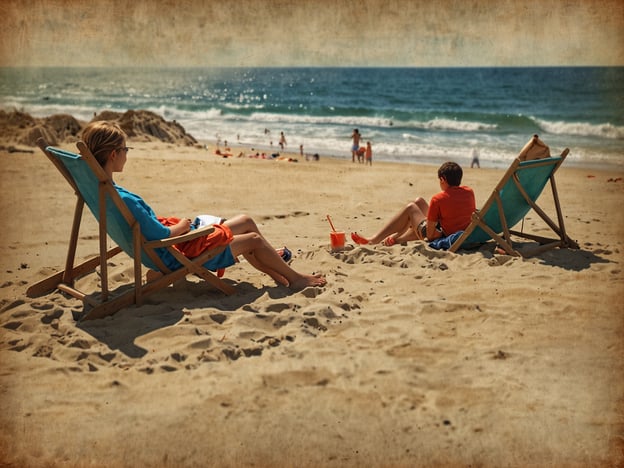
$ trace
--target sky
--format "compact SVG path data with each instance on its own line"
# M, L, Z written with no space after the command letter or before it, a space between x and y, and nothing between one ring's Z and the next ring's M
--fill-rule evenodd
M0 0L0 66L180 66L203 67L228 66L362 66L436 67L495 66L624 66L624 0L240 0Z

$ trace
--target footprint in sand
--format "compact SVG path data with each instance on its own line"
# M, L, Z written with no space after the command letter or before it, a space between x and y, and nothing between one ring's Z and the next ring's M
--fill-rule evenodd
M323 291L323 289L314 287L309 287L301 291L301 294L307 298L313 299L320 295Z
M3 328L10 330L16 330L21 326L23 322L19 321L10 321L12 322L8 322L3 325Z
M287 325L292 322L295 318L293 317L277 317L271 322L274 328L281 328Z
M229 359L234 361L241 357L242 353L240 349L234 348L235 349L230 348L222 349L222 353Z
M309 216L310 214L309 212L299 211L295 211L289 214L285 214L269 215L260 217L261 220L266 221L273 219L284 219L290 217L296 217Z
M262 377L263 385L267 387L272 387L281 389L290 387L311 386L325 386L329 384L334 376L327 371L322 369L311 369L309 370L299 370L287 371L271 374L267 374Z
M266 342L269 346L274 347L280 346L278 345L281 344L281 340L275 337L271 336L264 336L264 337L257 340L257 342L262 343Z
M19 299L14 301L8 302L0 307L0 312L4 312L11 309L18 307L21 305L25 304L24 300Z
M53 312L49 314L44 315L41 319L42 323L47 325L52 323L55 319L60 319L61 318L64 312L62 309L58 309Z
M82 339L78 339L69 344L69 347L73 348L86 349L84 350L89 349L91 348L91 344L86 340Z
M227 319L227 315L219 313L214 313L216 314L211 314L210 317L213 321L219 324L223 324Z
M264 348L261 346L257 346L255 347L251 347L243 348L242 350L245 357L258 356L262 354Z
M285 310L296 310L297 306L292 304L280 303L274 303L266 307L266 312L270 312L279 313L283 312Z
M9 350L17 352L21 352L27 348L31 346L31 343L24 343L22 339L17 339L8 342L9 346L12 346Z
M186 360L188 356L187 355L176 352L175 352L170 355L170 356L173 360L180 363L185 361Z
M44 357L51 358L53 353L53 350L51 346L47 345L43 345L38 348L37 349L33 355L33 357Z
M326 327L320 323L318 319L315 317L308 317L303 320L303 327L307 326L315 330L323 332L327 331L327 327Z

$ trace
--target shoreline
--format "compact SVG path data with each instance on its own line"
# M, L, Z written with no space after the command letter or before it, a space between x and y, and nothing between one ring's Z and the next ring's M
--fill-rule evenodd
M582 171L591 171L616 175L624 173L624 165L611 164L607 163L595 163L579 162L573 161L569 155L564 166ZM439 161L434 158L427 160L410 161L404 160L382 159L377 159L373 155L373 167L378 164L396 164L410 166L438 167L445 161ZM234 145L228 145L231 151L232 157L236 157L241 151L246 157L254 151L260 150L269 153L271 149L261 146L257 146L238 143ZM311 156L313 152L305 151L303 159L300 155L298 151L291 151L287 149L283 151L273 151L273 153L279 153L285 157L297 159L300 162L314 162ZM365 166L365 164L356 162L352 163L350 155L341 156L336 154L319 154L321 163L323 159L329 159L352 164ZM506 170L515 157L511 157L506 165L501 162L494 164L489 164L481 160L481 169ZM212 140L198 140L198 142L208 153L216 156L215 151L220 148ZM470 157L466 156L462 161L453 160L461 165L464 170L470 169ZM304 160L306 155L310 156L308 161ZM552 152L553 157L559 154ZM480 168L473 168L477 170Z
M59 135L61 145L64 141L74 141L79 138L79 129L89 123L68 114L58 114L34 117L30 114L13 108L12 110L0 110L0 148L9 149L15 152L31 152L36 146L33 138L25 145L18 135L24 133L24 129L30 127L31 132L37 127L42 127L49 133L52 128L56 129L63 128L71 129L71 133L66 132ZM147 126L153 123L172 138L171 143L188 144L192 141L201 146L217 147L216 138L197 138L187 133L177 121L167 122L161 115L148 111L131 109L125 112L101 111L100 115L106 115L113 119L135 113L133 125L138 129L138 136L130 138L130 141L158 140L158 133L150 135ZM448 160L434 154L414 156L410 159L395 157L377 151L373 141L373 162L395 162L399 164L437 166ZM569 144L570 151L566 165L582 169L620 172L624 170L624 155L620 155L623 162L576 160L574 154L575 148ZM348 141L343 148L329 152L312 147L304 147L305 154L311 156L316 152L322 157L329 157L346 161L351 159ZM234 144L228 139L231 148L248 150L254 148L269 154L280 152L278 144L243 142L238 141ZM466 153L456 157L449 156L448 161L452 160L467 168L471 161L470 148L477 141L473 138L466 145ZM482 167L489 167L497 169L507 168L506 160L500 159L493 160L482 154L480 159ZM288 148L281 152L300 159L298 145L293 149ZM551 153L556 156L565 148L551 146ZM511 161L521 149L521 144L515 153L510 153L507 160ZM20 115L15 120L10 117L11 113ZM54 143L54 138L48 139ZM487 145L480 148L486 149Z

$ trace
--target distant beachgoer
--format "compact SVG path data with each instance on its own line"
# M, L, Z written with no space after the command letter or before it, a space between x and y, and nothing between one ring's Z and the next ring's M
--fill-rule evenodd
M371 143L369 140L367 143L365 154L365 165L366 163L372 166L372 156L373 156Z
M471 163L470 167L472 168L476 165L477 168L480 168L479 157L479 151L476 147L472 149L471 154Z
M284 133L285 132L280 132L280 136L279 145L281 149L282 150L283 150L287 143L286 144L286 139Z
M243 256L251 266L268 275L279 284L295 289L302 289L309 286L322 286L326 284L325 278L318 274L310 275L298 273L289 266L285 257L272 247L259 230L254 220L248 216L240 214L227 220L211 216L209 224L214 224L216 233L229 240L225 250L203 265L210 270L217 271L235 264L239 255ZM114 172L122 172L126 163L129 149L126 145L126 134L115 122L97 121L89 124L84 130L82 136L84 142L108 176L112 182ZM115 188L140 225L141 232L147 240L157 240L182 235L197 227L191 219L185 218L158 217L147 203L140 197L115 184ZM207 235L176 245L176 248L186 256L195 257L211 246ZM164 263L169 267L174 269L177 260L170 254L169 257L162 257ZM154 270L148 270L148 280L155 279L163 274ZM199 216L197 222L201 225Z
M357 150L357 159L359 163L363 163L364 161L364 157L366 152L366 148L362 146Z
M361 137L359 131L356 127L353 131L353 132L351 137L353 141L351 149L352 155L352 162L356 162L356 157L358 157L357 153L359 149L359 145Z
M438 177L441 191L433 196L429 204L421 197L408 204L388 221L378 233L371 237L364 237L355 232L351 233L351 237L354 242L361 245L382 243L387 246L414 240L425 240L432 241L437 238L446 237L466 229L471 221L472 214L475 210L475 198L473 190L469 187L460 185L463 173L462 168L455 162L445 162L438 170Z

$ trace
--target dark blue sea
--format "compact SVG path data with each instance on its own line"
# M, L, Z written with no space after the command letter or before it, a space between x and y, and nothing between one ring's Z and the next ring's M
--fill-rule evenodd
M305 152L349 158L352 129L358 128L365 141L371 141L376 160L437 164L447 159L469 164L471 147L478 147L482 166L505 167L534 133L538 133L556 154L566 147L571 149L570 164L624 169L624 68L551 68L252 68L129 69L89 68L0 68L0 108L24 110L37 118L65 112L88 122L96 111L109 110L147 109L160 114L167 120L177 120L197 140L213 143L219 141L276 151L280 132L286 133L287 149L296 152L303 143Z

